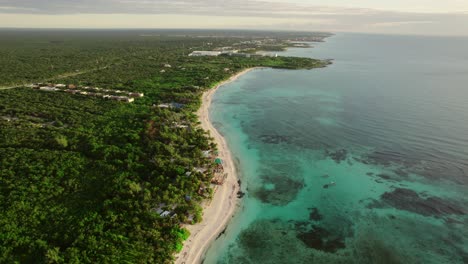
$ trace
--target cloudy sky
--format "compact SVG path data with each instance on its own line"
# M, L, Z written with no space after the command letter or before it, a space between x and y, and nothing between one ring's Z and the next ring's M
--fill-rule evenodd
M237 28L291 30L316 30L340 32L368 32L398 34L451 35L468 35L468 0L309 0L0 0L0 27L12 27L71 28Z

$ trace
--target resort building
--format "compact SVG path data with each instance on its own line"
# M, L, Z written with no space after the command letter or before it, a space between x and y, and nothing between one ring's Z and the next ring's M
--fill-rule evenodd
M170 215L172 213L169 211L165 211L161 213L160 216L162 217L166 217Z
M205 150L207 151L202 151L202 154L204 158L209 158L211 155L211 150Z
M139 98L144 97L143 93L136 92L132 92L120 90L113 90L87 86L83 87L72 84L64 85L66 84L54 84L50 83L48 84L38 83L27 85L34 89L38 89L42 91L55 92L63 92L71 94L78 94L87 96L98 97L100 98L114 100L122 102L130 103L134 102L135 98ZM103 94L102 92L111 93L109 94ZM120 94L125 94L129 96L123 96Z
M170 105L168 104L160 104L156 106L159 108L170 108Z
M169 108L180 109L184 107L185 105L180 103L172 102L170 103L166 103L158 104L157 107L160 108Z
M107 98L109 98L109 99L118 101L122 102L126 102L129 103L134 102L134 98L130 98L126 96L111 96Z
M129 96L130 97L135 98L139 98L144 97L144 93L136 93L132 92L128 94Z
M238 53L238 50L224 50L220 52L222 53L220 54L225 55L230 55Z
M218 51L194 51L188 56L218 56L222 54L222 52Z
M46 86L44 87L40 87L39 90L46 91L57 91L60 89L50 86Z

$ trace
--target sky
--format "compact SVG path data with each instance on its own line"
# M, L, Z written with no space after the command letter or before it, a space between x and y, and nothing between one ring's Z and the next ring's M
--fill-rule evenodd
M468 35L468 0L271 0L0 0L0 27L27 28L190 28L288 30L311 31L354 32L400 34L441 35Z

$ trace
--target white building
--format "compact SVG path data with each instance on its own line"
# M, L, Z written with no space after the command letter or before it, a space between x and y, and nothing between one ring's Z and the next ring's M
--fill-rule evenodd
M217 56L221 55L221 52L219 51L194 51L188 56Z
M223 50L221 53L221 54L230 55L237 53L238 53L238 50Z
M170 108L170 105L168 104L160 104L159 103L158 108Z
M144 96L144 93L140 93L132 92L128 94L130 97L135 98L140 98Z
M110 95L109 99L117 101L125 102L130 103L134 102L134 98L130 98L126 96L113 96L115 95L111 96Z
M58 91L59 89L54 87L46 86L44 87L40 87L39 90L46 91Z
M170 215L172 213L169 211L165 211L159 215L162 217L166 217Z

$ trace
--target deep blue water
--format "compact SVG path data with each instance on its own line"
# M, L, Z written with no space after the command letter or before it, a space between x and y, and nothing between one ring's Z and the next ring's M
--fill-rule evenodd
M468 263L468 48L468 38L393 36L354 34L339 34L310 49L292 48L281 55L333 59L333 65L323 69L293 71L268 69L256 70L221 88L216 94L210 111L212 120L226 138L238 163L243 189L247 194L243 199L241 208L226 231L212 246L204 263Z

